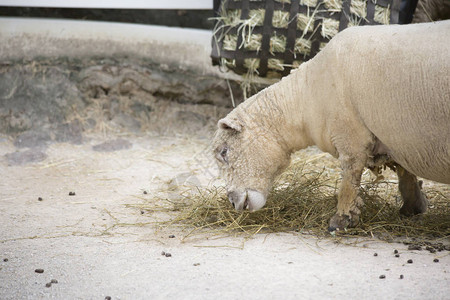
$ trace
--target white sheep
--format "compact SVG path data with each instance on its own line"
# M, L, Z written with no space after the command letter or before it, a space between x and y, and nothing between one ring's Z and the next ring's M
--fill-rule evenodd
M371 26L349 28L338 34L315 58L304 64L279 82L265 89L238 106L227 116L218 122L218 130L213 140L214 153L221 171L227 182L228 198L237 209L257 210L264 206L268 192L276 175L281 173L289 164L291 153L313 145L339 159L342 169L342 181L338 195L337 211L330 222L330 230L357 225L362 201L358 194L361 177L364 167L375 168L385 164L396 167L400 190L404 203L400 212L409 215L425 212L427 204L415 175L444 183L450 183L450 20L442 22L407 25Z

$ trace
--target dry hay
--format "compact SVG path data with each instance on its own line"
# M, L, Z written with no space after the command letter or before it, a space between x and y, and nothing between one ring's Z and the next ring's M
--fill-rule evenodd
M268 58L267 74L259 74L256 67L246 70L242 77L241 85L245 98L252 93L251 89L257 92L256 83L260 81L258 76L264 75L268 79L281 77L283 71L287 68L298 66L298 55L303 60L315 55L311 50L311 40L320 29L319 51L324 47L324 39L331 40L339 31L341 21L333 19L333 15L338 12L344 13L348 21L347 27L358 26L367 18L367 0L350 0L350 13L343 12L343 0L301 0L299 4L308 7L297 13L296 18L290 19L290 11L279 8L273 11L271 22L271 36L268 50L272 58ZM219 51L218 40L223 41L222 49L233 52L244 52L257 51L246 57L254 57L259 54L262 49L262 31L265 21L265 9L261 8L249 10L247 19L241 19L241 9L225 9L224 3L218 18L212 18L219 21L214 30L214 40ZM296 30L302 33L295 38L294 49L287 49L287 37L275 34L278 28L286 30L291 22L296 20ZM391 11L389 7L384 7L376 4L376 0L372 0L375 4L374 21L381 24L389 24ZM294 60L290 65L272 57L288 51L293 51ZM236 66L236 61L232 63L222 60L222 66L233 70L237 68L243 72L242 68L247 66ZM291 3L291 0L275 0L280 3ZM256 66L254 62L246 65ZM321 26L317 26L318 21ZM220 36L215 35L220 32Z
M244 67L248 69L248 70L252 70L252 73L256 73L258 72L257 69L259 68L260 60L261 59L253 58L249 58L244 60Z
M323 2L328 11L333 12L340 12L342 9L343 0L324 0Z
M273 27L278 28L287 28L289 24L289 12L277 10L276 9L273 13L272 23Z
M309 7L315 7L317 4L318 0L300 0L300 4L303 5L305 5Z
M364 0L351 0L350 11L352 13L361 18L365 18L367 13L366 6L366 1Z
M271 58L269 59L268 60L268 68L274 70L283 71L285 66L284 67L283 60L279 59L275 59Z
M266 206L257 212L236 212L228 200L225 189L221 187L214 187L206 189L189 190L178 200L167 201L166 212L173 212L171 220L159 223L160 227L179 226L189 232L186 238L196 233L207 233L222 236L243 233L248 236L261 232L283 232L296 231L306 234L313 234L320 237L330 236L327 230L329 220L335 212L337 199L336 194L339 181L339 173L336 169L328 168L319 169L311 161L318 160L322 163L324 154L320 154L308 161L300 160L296 162L284 173L277 180L269 195ZM427 214L410 218L404 218L399 215L400 202L396 182L392 180L368 181L369 176L366 172L360 190L360 194L364 201L359 225L355 228L339 232L337 236L377 237L388 241L417 239L421 240L432 239L444 239L450 237L450 189L424 188L430 203ZM149 211L156 211L151 205L138 207Z
M312 32L314 27L314 17L300 13L298 14L297 15L297 29L303 31L304 35L307 32Z
M321 26L321 35L325 38L331 39L333 37L339 32L339 21L337 20L332 19L328 18L324 18L322 21Z
M223 40L223 48L224 50L233 51L236 49L237 43L237 36L235 35L225 35L224 39Z
M299 53L306 56L310 54L311 47L312 43L311 41L303 38L297 38L295 41L294 49L294 53Z
M256 10L250 10L249 13L249 18L253 24L254 23L257 26L262 26L264 21L265 11L264 9L258 9Z
M384 7L377 5L375 7L374 17L374 21L378 22L379 23L387 25L390 24L390 8L388 7Z
M270 39L270 44L269 51L273 56L275 53L276 52L281 52L281 53L285 52L286 48L286 37L282 35L278 35L274 34Z

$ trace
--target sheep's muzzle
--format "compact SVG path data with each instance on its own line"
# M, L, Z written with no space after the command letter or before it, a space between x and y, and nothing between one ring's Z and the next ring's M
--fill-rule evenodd
M243 191L229 190L227 194L229 200L235 209L240 211L241 210L247 209L250 211L256 211L260 209L265 205L266 201L266 196L262 193L258 191L248 189Z

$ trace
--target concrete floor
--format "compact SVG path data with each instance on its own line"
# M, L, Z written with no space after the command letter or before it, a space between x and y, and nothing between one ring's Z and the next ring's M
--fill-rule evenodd
M168 217L160 214L142 213L132 205L156 201L156 195L169 183L192 174L191 184L207 185L216 174L215 166L206 156L209 139L193 136L170 137L148 134L103 137L91 135L80 145L61 143L52 144L45 149L46 159L14 166L4 155L16 150L8 136L0 139L0 166L2 177L0 184L0 299L104 299L109 296L113 299L379 299L448 299L450 292L450 257L447 251L432 254L426 251L409 251L405 245L369 239L348 240L348 245L334 243L332 239L321 239L296 233L260 234L246 241L242 236L220 238L204 234L183 241L186 232L175 226L157 230L153 222ZM106 139L115 142L94 148L98 150L124 149L113 151L94 151L93 146L102 144ZM393 253L396 248L401 256L397 259ZM53 278L59 282L46 287ZM170 253L171 257L161 256L162 251ZM39 274L34 271L39 268L45 271Z

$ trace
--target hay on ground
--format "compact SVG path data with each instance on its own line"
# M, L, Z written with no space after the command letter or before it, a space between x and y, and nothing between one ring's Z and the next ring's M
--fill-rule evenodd
M285 232L294 230L319 236L330 236L327 230L329 220L335 212L337 200L336 196L339 182L339 172L329 169L320 169L315 166L314 158L307 161L298 161L279 177L269 195L266 206L257 212L236 212L228 200L225 189L221 187L216 187L184 193L182 199L168 202L167 211L174 211L171 221L163 222L162 226L178 225L193 231L208 230L220 235L234 234L242 232L248 235L252 235L262 231L267 232ZM339 235L347 235L365 237L376 237L389 241L400 237L404 239L441 239L450 237L450 220L449 189L443 191L432 187L425 188L430 202L429 209L424 215L411 218L404 218L399 215L400 205L397 184L394 180L377 181L367 181L369 174L365 173L363 182L360 189L360 194L365 203L360 218L360 224L355 228L340 232ZM315 158L323 164L323 156L319 155ZM153 210L151 206L143 206L139 209Z

